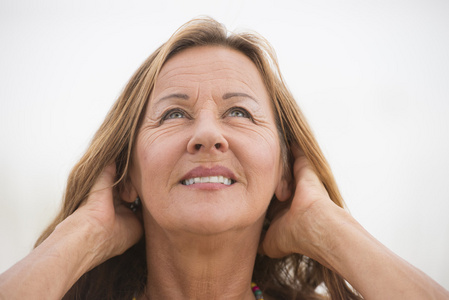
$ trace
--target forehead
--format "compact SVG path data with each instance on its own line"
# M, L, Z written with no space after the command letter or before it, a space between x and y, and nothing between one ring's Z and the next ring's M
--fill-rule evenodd
M239 84L248 88L256 90L265 89L263 79L254 63L245 55L239 51L222 46L198 46L181 51L171 58L163 65L158 77L155 88L156 93L161 90L169 88L174 85L181 85L185 84L210 82L219 79L223 85L223 80L230 84Z
M228 47L217 45L209 45L207 46L197 46L183 50L176 54L165 62L160 75L161 75L165 72L169 72L173 68L185 66L189 66L193 67L199 63L216 64L226 64L239 66L241 64L246 67L251 67L256 71L257 71L256 67L248 57L239 51Z

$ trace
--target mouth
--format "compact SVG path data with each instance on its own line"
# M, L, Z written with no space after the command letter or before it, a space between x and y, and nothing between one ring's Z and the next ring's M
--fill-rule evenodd
M199 183L217 183L222 184L227 186L231 185L235 183L235 180L232 179L224 176L219 175L217 176L213 176L197 177L186 179L181 181L181 184L187 186Z
M214 166L210 168L207 168L203 166L199 166L191 170L181 178L180 183L183 185L188 186L197 184L201 184L202 187L207 189L210 188L214 189L220 186L229 186L237 182L236 177L234 173L229 169L223 166Z

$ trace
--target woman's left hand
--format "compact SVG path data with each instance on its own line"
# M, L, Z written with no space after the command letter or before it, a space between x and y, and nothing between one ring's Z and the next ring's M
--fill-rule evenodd
M294 190L294 194L290 208L283 211L278 214L271 223L262 242L260 249L263 253L271 257L279 258L295 252L300 253L315 259L320 260L320 254L316 252L318 244L326 235L327 228L321 228L320 224L316 223L316 214L322 214L324 210L341 210L344 214L344 211L332 202L324 186L312 168L309 162L301 150L295 147L292 151L295 159L293 169L294 176L293 181L295 186Z
M330 198L324 186L310 165L307 159L298 148L292 150L295 159L294 166L294 176L295 190L290 208L279 213L274 219L269 227L261 244L260 251L270 257L279 258L294 253L306 255L339 274L367 299L449 299L449 292L443 288L429 277L399 257L378 241L371 235L346 211L335 204Z

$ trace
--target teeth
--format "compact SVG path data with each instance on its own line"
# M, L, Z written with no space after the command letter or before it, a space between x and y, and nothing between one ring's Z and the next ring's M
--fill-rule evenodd
M182 182L183 185L189 185L197 183L220 183L226 185L230 185L234 182L231 179L223 176L208 176L206 177L197 177L184 180Z

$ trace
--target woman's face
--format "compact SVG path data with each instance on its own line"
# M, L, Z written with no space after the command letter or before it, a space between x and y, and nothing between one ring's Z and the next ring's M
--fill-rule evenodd
M252 61L240 52L219 46L204 46L184 50L167 61L161 70L148 104L142 124L139 130L131 170L131 183L143 201L145 223L151 222L167 230L185 231L202 234L214 234L256 225L260 227L270 201L281 181L281 164L279 140L269 96L259 73Z

